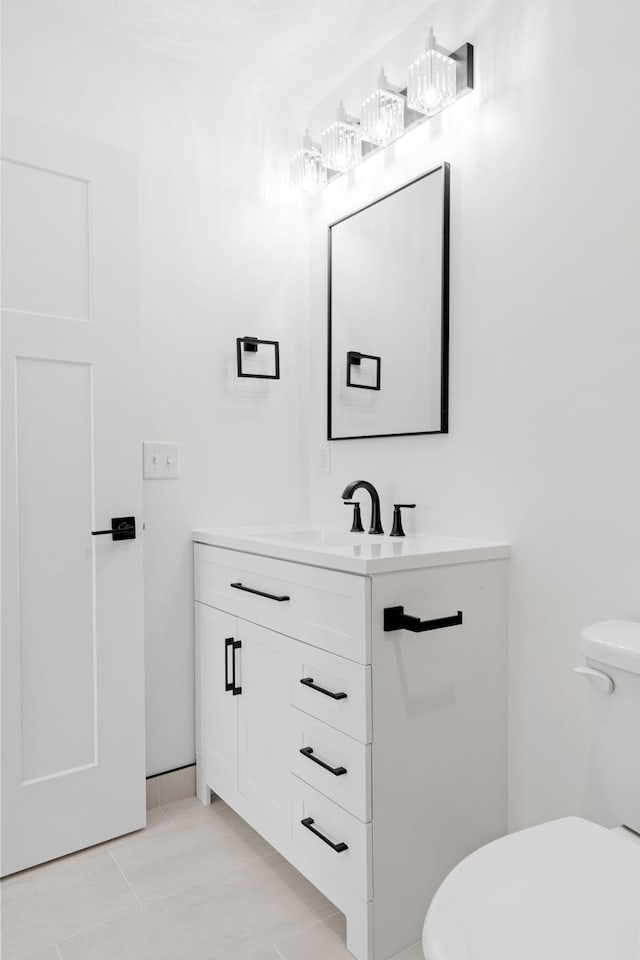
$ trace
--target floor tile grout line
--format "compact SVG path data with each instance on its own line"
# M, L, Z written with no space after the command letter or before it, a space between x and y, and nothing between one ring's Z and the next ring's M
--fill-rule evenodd
M167 818L173 825L179 826L192 820L198 820L200 817L208 815L204 812L210 809L212 805L206 808L203 804L201 809L196 808L196 810L193 816L187 815L182 821L178 820L177 821L172 818L170 812L167 811L166 806L172 806L169 804L164 806L160 804L159 808ZM216 812L215 816L221 818L219 812ZM176 803L183 801L172 801Z
M184 801L173 801L169 804L165 805L159 805L159 807L172 824L179 826L190 821L192 819L196 820L203 816L207 816L206 811L211 811L211 815L214 815L224 823L225 822L223 817L219 811L212 811L214 804L205 805L201 804L199 808L195 808L195 813L193 817L188 815L182 820L174 820L166 807ZM188 800L193 798L184 798Z
M169 823L151 828L144 828L139 831L136 831L130 834L125 834L110 841L105 841L105 849L108 851L115 849L128 843L140 840L145 836L161 833L177 825L170 821Z
M171 897L183 894L204 884L224 879L248 866L264 861L279 854L275 851L263 857L256 857L230 869L206 878L172 892L163 897L153 900L143 906L151 906L163 902Z
M138 914L144 907L136 907L115 914L85 928L80 929L61 940L54 943L53 945L56 949L63 960L62 955L61 947L70 940L80 937L93 932L112 923Z
M108 851L118 871L130 890L134 896L139 907L142 909L143 905L141 901L129 880L126 876L120 865L117 860L112 850L110 848Z
M272 945L274 949L278 949L278 945L282 944L291 939L307 932L315 927L324 923L341 913L341 912L335 909L332 913L318 920L314 920L313 922L289 935L286 937L282 938Z
M275 856L280 856L275 850L263 857L256 857L222 872L195 882L156 899L152 899L147 903L142 903L135 893L124 872L120 866L112 855L117 867L125 880L136 897L141 909L145 910L172 898L172 897L181 895L202 885L224 879L235 873L240 871L248 866L265 861Z
M198 882L147 904L142 904L130 884L119 865L112 856L115 864L119 871L130 888L140 906L139 910L143 911L147 909L202 885L228 876L233 873L241 871L248 863L242 864L222 874ZM62 946L67 941L94 931L111 923L125 918L134 914L138 913L138 909L125 911L82 930L59 942ZM262 858L257 858L248 862L251 864L267 860L275 856L280 856L276 850ZM58 943L53 944L61 960L64 960L61 953ZM317 922L322 922L317 920L312 926L315 926Z
M168 826L174 825L173 826L177 825L176 823L162 806L159 806L157 809L161 812L168 822Z
M172 822L170 823L163 823L162 826L152 827L143 827L142 830L134 830L133 833L123 833L121 837L116 837L112 840L105 840L105 848L108 850L113 850L135 840L142 840L143 837L148 837L150 833L162 833L166 830L169 830L177 825Z

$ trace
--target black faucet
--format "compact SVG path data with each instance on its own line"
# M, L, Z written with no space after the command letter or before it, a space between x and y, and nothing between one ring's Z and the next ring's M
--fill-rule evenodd
M359 480L348 484L341 495L343 500L351 500L355 491L362 488L368 491L371 497L371 516L370 527L368 533L380 535L385 534L381 524L380 509L380 501L378 493L376 489L370 482L363 480Z

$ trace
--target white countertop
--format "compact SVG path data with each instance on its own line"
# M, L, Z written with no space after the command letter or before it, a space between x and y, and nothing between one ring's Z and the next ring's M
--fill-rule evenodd
M502 542L412 534L402 538L350 533L339 527L316 524L287 524L269 526L208 529L195 529L192 535L193 541L226 549L239 551L356 574L366 575L450 564L501 559L509 556L509 545Z

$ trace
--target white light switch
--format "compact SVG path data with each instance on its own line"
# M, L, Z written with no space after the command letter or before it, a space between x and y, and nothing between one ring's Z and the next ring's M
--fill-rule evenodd
M148 479L178 479L178 458L179 444L174 442L147 441L143 442L143 478Z

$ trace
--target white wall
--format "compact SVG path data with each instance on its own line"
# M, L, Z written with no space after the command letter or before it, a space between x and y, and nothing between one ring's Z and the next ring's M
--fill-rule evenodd
M308 516L346 523L339 495L345 482L363 475L375 482L383 493L387 526L393 500L418 500L419 508L406 524L436 532L507 538L511 541L511 810L514 827L573 811L605 817L593 784L586 692L571 672L582 625L611 615L640 618L640 413L637 251L640 247L638 80L630 45L640 30L638 0L616 0L606 11L594 0L441 0L415 26L340 88L354 111L383 61L393 81L419 52L429 23L450 47L470 39L476 46L477 88L473 94L311 201L310 285L301 256L300 207L278 177L300 130L287 102L277 114L236 90L234 103L226 108L223 79L213 69L164 59L109 35L53 18L30 0L3 0L3 110L139 153L141 174L142 314L145 437L181 441L181 480L145 483L148 772L188 763L193 758L191 593L189 532L193 524L238 523ZM315 456L325 433L325 226L336 217L444 159L452 163L451 433L447 436L333 443L331 476L320 477ZM233 339L240 333L282 337L284 380L279 384L243 384L233 377ZM302 385L300 357L304 354L309 300L311 376ZM338 97L332 96L313 113L316 132L331 118ZM310 475L304 467L307 438L312 453Z
M374 481L382 493L387 527L393 501L418 501L412 528L449 534L508 539L514 545L511 566L511 756L510 809L513 828L572 812L608 819L595 788L590 746L587 690L572 673L580 627L606 617L640 618L640 297L639 80L634 58L625 54L640 32L638 0L616 0L606 8L592 0L443 0L339 88L351 112L371 89L381 62L393 82L404 78L431 22L441 43L452 48L467 40L475 44L477 86L473 94L312 199L310 264L312 517L347 523L339 494L347 481L363 477ZM317 448L326 435L325 410L326 223L442 161L452 163L450 435L333 442L331 476L319 476ZM311 114L315 134L330 120L338 98L336 91Z
M148 773L154 773L193 761L193 659L191 529L197 525L222 525L300 517L307 476L302 473L304 433L299 403L306 353L306 258L300 238L300 206L287 187L287 156L279 144L296 139L300 129L293 116L273 114L269 102L217 75L214 67L169 60L102 31L57 18L30 0L2 0L3 53L2 110L137 153L140 161L141 296L144 436L180 441L181 480L145 482L145 610L146 614ZM235 337L244 334L281 340L282 382L238 381L235 375Z

